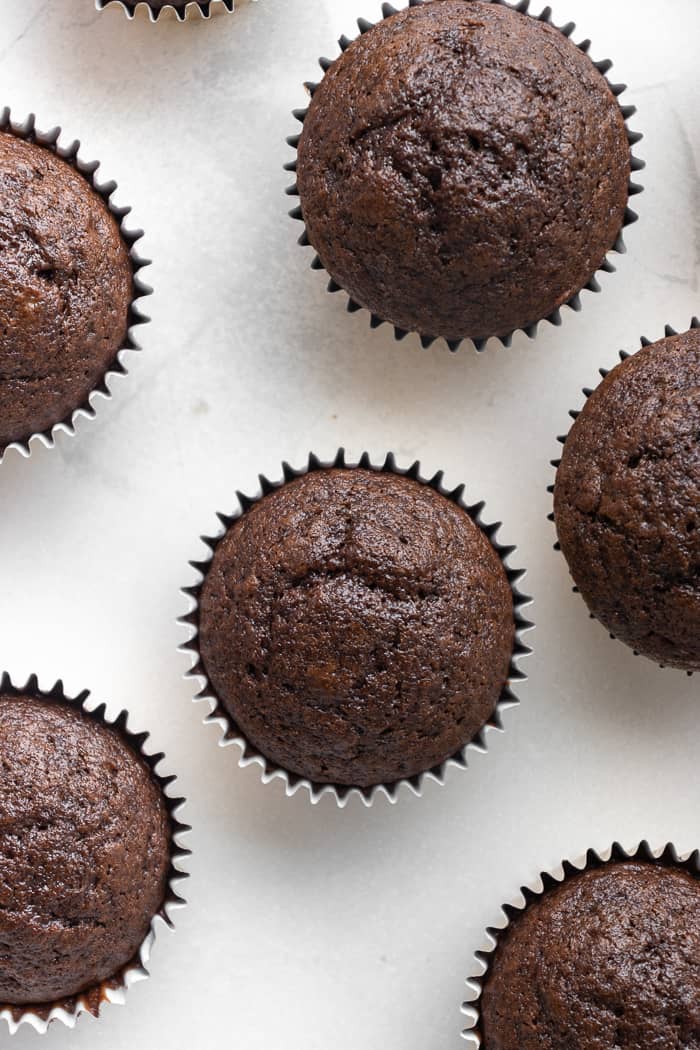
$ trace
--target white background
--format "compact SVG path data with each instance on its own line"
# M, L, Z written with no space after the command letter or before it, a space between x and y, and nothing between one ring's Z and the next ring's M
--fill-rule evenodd
M191 875L175 935L162 931L154 949L151 980L133 988L125 1008L106 1007L99 1024L82 1017L74 1033L55 1025L46 1038L57 1047L148 1050L230 1046L259 1050L458 1050L464 977L500 904L542 868L617 838L700 846L699 678L656 668L607 638L574 595L547 516L556 439L600 365L614 365L618 349L661 334L665 322L683 329L700 309L700 87L697 68L699 0L559 0L554 14L594 40L593 56L614 58L612 77L632 85L624 100L637 103L646 192L633 203L642 219L627 231L628 253L578 315L565 311L562 328L543 327L535 343L520 334L511 349L422 350L414 336L397 345L387 327L371 333L365 314L346 315L342 297L325 293L326 277L307 269L312 253L295 245L301 228L286 217L285 136L297 130L289 110L305 103L302 81L315 77L317 55L335 56L337 35L353 32L355 16L377 17L376 0L261 0L207 24L128 22L117 7L97 15L90 0L3 0L0 13L0 102L84 141L84 158L98 157L147 232L143 250L156 261L147 274L157 290L146 306L152 317L126 379L114 381L115 398L53 451L36 446L29 461L11 452L0 467L0 660L18 680L35 669L46 686L58 677L132 712L134 728L150 728L189 800ZM179 588L195 579L186 561L203 553L196 536L216 527L214 511L233 507L235 488L254 489L259 470L277 476L282 458L301 465L310 449L329 455L341 444L439 468L505 523L500 539L518 544L535 622L521 707L506 714L506 734L490 734L490 751L418 798L338 810L329 798L313 809L304 793L287 800L279 782L263 787L256 767L239 770L236 749L217 749L218 730L201 726L205 708L193 705L176 617L187 609ZM12 1045L34 1047L39 1037L25 1027Z

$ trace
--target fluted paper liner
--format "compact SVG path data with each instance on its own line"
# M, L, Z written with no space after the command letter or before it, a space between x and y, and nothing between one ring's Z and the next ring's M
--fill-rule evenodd
M444 487L442 470L430 478L423 477L417 461L405 469L398 467L393 453L389 453L379 465L372 462L367 452L354 464L347 461L344 449L340 449L330 461L324 463L314 454L309 455L307 464L302 469L294 469L287 463L282 464L282 479L273 483L260 474L258 491L252 497L237 492L238 508L231 514L217 514L222 527L216 535L200 537L210 552L205 559L189 562L199 575L197 584L182 589L191 602L189 612L178 621L189 630L190 638L181 648L190 657L191 667L187 675L201 686L194 700L208 703L210 712L203 721L216 724L221 728L220 746L235 744L240 748L239 766L259 765L264 784L278 778L284 782L286 795L291 797L300 789L307 790L313 805L326 794L331 795L342 808L354 794L368 807L382 793L391 803L396 802L402 785L419 797L427 779L443 784L447 770L453 766L467 768L469 750L486 752L489 729L503 730L502 713L519 702L512 688L513 683L527 678L519 667L520 659L531 651L521 638L533 625L524 618L522 609L532 601L518 589L517 584L525 572L510 567L508 561L516 547L502 545L494 539L502 523L486 524L482 517L484 502L469 504L463 498L464 484L450 490ZM201 589L218 544L234 522L264 496L306 473L329 468L361 468L407 476L429 486L462 508L487 537L501 559L512 591L515 626L515 638L508 677L495 710L475 738L465 744L453 755L436 766L417 775L367 787L319 783L282 768L262 754L244 735L218 698L207 677L199 649L199 604Z
M133 294L129 310L127 330L124 340L113 361L86 399L65 418L45 430L30 435L27 439L11 443L4 448L0 447L0 465L8 450L15 449L27 458L31 453L31 446L36 441L49 448L54 448L57 433L62 432L74 436L77 420L82 417L93 419L97 411L95 401L111 399L110 381L115 375L127 375L126 359L129 352L141 350L134 336L134 328L149 321L136 304L142 298L151 294L151 288L143 282L140 271L151 263L137 253L136 244L143 236L143 230L126 228L125 222L131 211L130 207L116 205L112 199L118 186L114 180L98 181L99 161L86 162L79 156L80 142L75 140L63 145L61 127L55 127L45 132L38 130L35 123L35 115L31 114L20 124L12 121L10 108L6 107L0 116L0 131L12 133L17 137L50 150L80 173L89 185L102 199L119 226L121 236L128 249L132 268Z
M667 324L664 328L664 337L669 338L679 334L673 327ZM650 346L655 341L642 336L640 340L640 348ZM585 387L581 389L586 401L591 396L595 388ZM620 363L626 360L632 355L629 351L619 350ZM690 324L690 329L700 328L700 321L699 317L692 317ZM581 409L571 409L568 414L574 422L581 413ZM602 379L606 378L612 369L600 367L598 371ZM549 461L557 472L561 462L561 457ZM568 434L557 436L557 441L564 447ZM553 496L555 487L555 482L547 487L547 492ZM549 522L555 523L554 511L547 515ZM561 548L557 539L554 544L554 549L559 552ZM589 619L597 619L587 606ZM577 586L573 585L571 590L575 593L580 593ZM610 640L616 640L616 636L612 633L608 632ZM634 656L640 656L639 652L633 649ZM693 671L685 672L689 677L693 675ZM665 665L658 665L663 669Z
M150 22L155 23L162 17L165 21L169 17L180 22L207 20L219 14L234 13L234 0L191 0L183 7L176 7L170 3L160 8L153 7L147 0L139 0L131 5L119 0L95 0L96 10L102 11L109 7L115 6L121 9L128 19L133 19L143 12Z
M628 851L617 841L610 847L600 852L590 848L584 856L574 861L564 860L555 870L540 873L539 878L529 885L521 887L519 894L501 908L501 917L499 923L486 929L485 946L474 954L474 968L466 983L470 995L462 1005L462 1011L468 1019L468 1024L462 1033L470 1050L488 1050L482 1036L480 1005L483 989L501 938L512 922L532 904L541 899L552 889L570 878L590 869L602 867L606 864L637 860L663 866L681 868L700 878L700 850L680 855L672 843L654 849L644 840Z
M497 338L503 346L510 346L515 332L522 331L530 338L535 339L540 321L546 321L555 326L562 324L561 311L564 306L576 312L581 310L581 291L599 292L601 287L595 273L612 273L616 269L608 257L610 253L622 254L626 251L623 235L624 229L638 220L638 215L629 206L629 199L642 192L643 186L633 181L632 176L646 165L632 151L632 147L644 137L629 128L628 120L636 111L636 106L620 105L630 149L630 178L628 182L628 204L625 209L622 226L614 245L586 284L547 316L504 335L477 337L466 337L456 340L444 339L450 350L457 351L464 342L470 342L478 352L483 350L489 338ZM608 59L598 61L590 60L604 78L616 99L627 89L627 85L612 83L606 75L614 64ZM529 16L545 22L570 39L576 28L574 21L558 27L552 20L552 9L548 6L537 16ZM520 0L516 3L508 0L488 0L523 14L528 14L531 0ZM389 3L382 3L382 18L386 19L402 10ZM417 333L424 348L430 347L440 336ZM370 316L370 327L376 328L389 321L367 310ZM361 35L374 27L374 23L359 17L357 24ZM347 293L348 298L347 307L349 313L365 308ZM303 124L308 111L308 107L292 111L295 119ZM591 41L587 39L574 46L589 57ZM334 293L345 290L329 275L328 291ZM354 40L344 35L338 41L342 53L346 50ZM410 332L393 324L395 338L400 341ZM290 217L303 222L303 212L300 205L290 211ZM335 61L322 57L319 62L324 75ZM301 246L312 246L305 227L298 241ZM301 137L298 133L287 138L287 143L296 150ZM324 270L323 265L317 253L311 261L311 269ZM304 85L311 97L320 84L308 81ZM298 197L299 191L296 182L286 190L288 195ZM296 172L297 163L296 159L284 165L286 171ZM431 0L409 0L407 7L419 6Z
M14 685L9 674L5 671L0 677L0 693L6 695L31 696L64 704L81 711L101 725L118 733L121 738L147 765L162 794L171 824L170 863L165 898L159 910L153 918L148 932L135 956L110 978L79 994L44 1004L27 1004L16 1006L0 1003L0 1015L9 1025L10 1034L15 1034L24 1023L43 1035L54 1020L73 1028L82 1012L97 1017L103 1003L124 1004L129 987L149 976L147 966L159 923L173 928L172 912L186 903L177 890L177 884L189 875L177 866L192 851L182 846L179 838L191 829L179 820L178 814L186 799L171 794L170 789L177 778L173 775L162 775L157 768L165 757L163 753L147 753L144 748L150 734L146 732L136 733L128 727L129 713L123 709L113 721L108 718L105 704L94 701L87 689L72 697L65 694L62 681L58 680L48 691L41 689L36 675L32 674L22 686Z

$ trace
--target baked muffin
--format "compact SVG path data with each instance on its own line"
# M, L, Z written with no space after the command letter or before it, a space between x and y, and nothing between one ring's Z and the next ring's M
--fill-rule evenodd
M606 81L588 57L553 26L503 6L478 0L436 0L400 11L365 32L334 62L313 95L298 146L297 185L306 232L328 274L359 304L400 329L453 340L506 335L548 316L587 284L615 244L625 219L631 159L623 115Z
M589 398L566 439L554 489L554 513L559 542L575 582L593 615L616 637L655 662L691 671L700 669L700 330L694 329L646 347L614 368Z
M12 442L26 442L32 434L50 431L53 425L66 420L84 403L112 365L126 338L133 290L133 276L129 250L107 205L78 171L49 148L24 140L7 131L0 133L0 282L0 328L4 334L0 346L0 453Z
M4 1006L45 1006L89 990L114 977L136 956L154 916L164 905L170 861L170 818L160 789L145 762L120 734L68 704L29 695L0 693L0 964L0 1003Z
M234 522L217 546L201 588L199 616L200 653L211 687L238 729L269 760L314 782L366 787L415 775L442 762L475 737L492 715L506 683L515 638L513 594L498 553L466 511L429 486L397 474L358 468L325 469L304 474L265 496Z
M684 870L642 862L620 862L606 865L569 878L534 903L512 921L497 945L484 985L480 1003L482 1050L618 1050L665 1050L697 1047L700 1028L700 880Z

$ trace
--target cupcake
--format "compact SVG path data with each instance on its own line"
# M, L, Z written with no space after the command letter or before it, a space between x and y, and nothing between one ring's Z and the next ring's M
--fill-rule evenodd
M137 8L147 8L151 21L156 22L163 11L168 9L174 12L179 21L187 21L191 16L207 18L219 12L234 12L234 0L96 0L96 6L99 11L113 4L119 4L130 18L134 18Z
M64 156L56 145L57 131L40 144L31 119L24 130L12 129L6 111L0 133L0 224L4 248L0 260L0 325L4 333L0 349L0 456L13 443L25 449L32 434L48 436L58 423L70 424L77 409L89 410L90 393L103 387L108 371L124 371L118 360L119 351L130 346L129 326L141 319L132 308L133 299L147 290L133 276L141 263L132 256L131 245L138 235L124 235L119 220L127 211L111 211L107 201L115 186L111 183L100 194L89 181L97 165L78 165L77 144Z
M297 145L297 187L306 236L332 280L378 320L390 321L400 333L415 331L428 339L440 335L453 345L467 336L478 343L491 335L507 338L516 328L531 329L539 319L550 318L592 280L632 215L627 211L631 156L623 112L602 72L565 34L552 25L488 0L443 0L408 7L371 27L361 22L362 35L346 47L314 91Z
M554 515L559 543L576 585L594 617L617 638L655 662L693 672L700 667L700 331L697 327L647 346L618 364L589 397L566 438L554 488Z
M314 784L360 789L366 796L371 788L413 778L446 762L496 720L498 703L508 697L512 655L525 649L516 638L516 614L510 574L485 531L463 507L433 486L389 469L371 469L366 458L359 467L319 467L297 476L288 471L286 483L272 488L227 524L210 561L200 566L204 581L194 591L199 606L191 619L199 634L191 644L201 659L199 667L232 734L239 733L269 766Z
M537 1050L565 1047L569 1050L641 1050L695 1047L700 1026L700 878L685 867L645 860L619 860L573 874L549 888L512 919L498 938L482 984L479 1006L479 1033L483 1050Z
M176 899L170 889L171 858L184 852L173 846L173 835L182 828L171 814L180 800L167 799L152 769L161 756L149 760L137 750L145 738L125 733L125 716L112 728L101 719L102 709L91 715L78 703L64 699L59 687L51 694L40 694L31 680L24 691L12 688L5 677L0 684L0 809L0 1011L17 1023L29 1013L35 1022L49 1019L61 1010L69 1014L85 1008L96 1014L109 989L124 986L126 970L140 967L140 953L156 915L166 916L165 907Z

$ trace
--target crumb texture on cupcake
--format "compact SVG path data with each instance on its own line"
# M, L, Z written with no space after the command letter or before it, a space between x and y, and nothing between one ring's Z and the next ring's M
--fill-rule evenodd
M691 670L700 670L700 329L694 329L648 346L616 367L590 396L566 440L553 494L558 539L575 582L594 616L622 641L661 664Z
M135 957L153 918L163 905L170 862L170 820L161 792L146 764L117 733L67 705L30 696L0 695L0 1003L4 1006L45 1005L86 991L113 977Z
M605 80L588 57L551 25L501 6L476 0L439 0L392 15L359 37L330 68L313 96L298 147L297 181L307 233L326 270L359 304L402 329L450 339L504 335L546 317L585 286L613 246L623 225L630 172L630 151L621 111Z
M481 994L481 1033L484 1050L697 1050L700 1042L700 880L683 870L641 862L612 863L570 878L531 905L515 919L500 938Z
M210 685L241 731L268 759L313 781L365 787L414 775L447 759L473 738L493 713L507 678L514 639L514 599L498 553L464 510L428 486L392 473L360 469L325 469L306 474L267 495L239 518L219 543L202 588L200 604L200 650Z
M0 354L0 452L14 441L26 441L32 434L48 431L82 405L114 361L126 338L132 290L132 264L117 222L102 199L79 172L49 149L21 139L9 132L0 132Z

